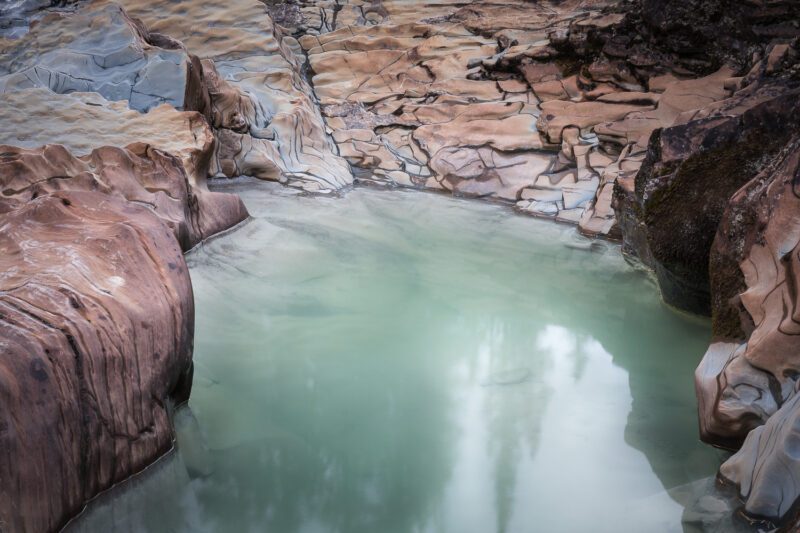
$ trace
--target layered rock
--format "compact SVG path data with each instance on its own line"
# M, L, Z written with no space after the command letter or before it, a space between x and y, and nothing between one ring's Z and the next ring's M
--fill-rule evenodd
M56 531L92 497L142 469L172 447L169 406L187 399L191 385L191 362L193 331L193 301L188 272L181 253L202 239L242 221L248 215L238 196L194 190L179 158L139 142L124 149L105 146L78 160L64 146L50 145L34 150L0 145L0 353L0 401L4 407L0 416L0 479L0 518L9 531Z
M172 231L150 209L99 192L57 191L28 201L0 198L0 335L0 401L4 407L0 412L0 512L4 530L19 532L56 531L93 496L145 467L173 446L168 406L188 398L192 375L193 303L191 286L181 249Z
M577 156L571 151L559 161L560 139L550 140L542 137L536 128L541 116L540 99L524 80L511 78L501 81L480 78L481 63L497 56L501 27L513 20L522 33L538 26L538 35L546 39L547 27L568 23L569 17L586 16L579 5L574 13L528 9L523 3L493 7L487 17L451 4L434 4L412 13L398 3L382 3L381 17L366 16L350 21L348 5L341 10L334 21L326 17L326 23L314 29L295 23L295 30L308 33L299 39L309 58L314 88L340 151L355 168L359 180L372 183L411 186L509 202L528 213L576 223L595 194L599 180L598 171L613 159L598 153L589 166L588 157L592 148L591 131L585 141L574 136L575 144L587 144ZM299 11L306 24L313 24L311 5ZM612 106L623 116L637 106ZM511 16L510 10L527 13L527 17ZM581 98L578 92L563 97ZM473 9L487 9L482 3Z
M302 74L304 59L295 39L284 37L268 16L266 6L257 0L238 0L221 4L212 4L195 0L155 4L138 0L124 0L119 3L132 15L139 18L151 29L180 40L192 52L204 60L204 66L212 60L218 74L217 79L230 85L240 96L228 94L228 100L237 108L236 122L221 125L217 135L219 142L219 164L215 173L229 177L244 174L275 180L312 192L329 193L350 185L353 179L348 164L338 156L326 131L312 92ZM224 98L214 97L219 103Z
M484 2L463 7L447 3L431 4L414 11L392 2L370 7L344 4L332 14L313 2L271 10L299 39L308 56L314 88L340 151L354 167L359 181L433 189L514 203L521 212L577 223L584 234L622 237L611 204L615 182L632 180L645 156L649 136L655 129L672 125L681 113L697 110L731 95L725 85L736 72L726 65L701 80L679 61L684 57L646 44L625 15L611 2L574 1L536 9L523 2Z
M128 369L143 357L126 335L137 334L153 345L186 326L187 309L177 278L160 288L170 294L145 302L125 284L116 307L106 305L107 280L126 280L146 250L168 227L184 249L246 217L240 200L207 191L206 177L251 175L319 193L332 193L354 182L413 187L510 203L520 212L577 224L582 233L622 239L624 249L655 270L666 302L713 316L714 341L696 374L702 437L717 445L743 448L720 472L740 488L749 515L784 520L798 495L796 438L795 286L794 282L798 111L798 2L607 0L440 2L304 0L290 3L237 0L218 5L192 0L162 3L139 0L77 2L69 11L34 10L55 3L32 1L0 7L0 31L21 40L0 40L0 143L14 146L1 149L2 217L15 227L7 242L49 242L38 252L21 246L5 259L11 272L0 283L24 274L34 281L6 291L34 291L0 300L18 314L0 316L0 326L31 343L12 348L30 354L52 353L40 363L21 356L0 370L14 409L22 409L21 392L31 379L49 384L58 363L50 342L81 355L54 400L36 404L47 421L61 401L71 410L49 428L0 425L0 441L23 466L14 476L37 476L48 457L33 457L14 440L18 435L72 428L55 438L64 494L35 484L48 509L35 518L27 492L15 527L38 529L56 528L88 496L139 468L163 450L168 440L163 404L179 379L173 366L185 360L186 342L173 346L169 362L149 363L153 375L124 393L104 391L112 382L85 373L102 365L101 351L114 349ZM80 430L125 442L149 442L137 451L89 449L89 456L66 456ZM68 269L60 280L41 263L50 253L91 259L92 283ZM165 264L184 268L162 249L140 275L144 295ZM130 414L129 395L152 393L136 404L159 418L148 438L130 436L148 420L143 412ZM131 324L148 314L183 318L152 327L96 325L104 312L109 324ZM139 234L96 250L90 232L106 238L120 226ZM87 239L67 242L53 216ZM123 275L106 275L113 258L123 257ZM38 20L27 33L19 21ZM91 297L98 307L80 307ZM125 420L127 434L114 429Z
M704 439L722 445L738 445L744 439L743 447L719 470L722 477L738 486L745 503L745 511L753 516L778 521L785 518L800 496L800 455L797 450L798 434L798 378L800 370L800 315L796 303L800 294L796 277L800 260L800 221L797 216L800 202L800 137L796 134L761 173L735 193L724 215L714 242L711 264L715 340L696 372L701 432Z
M673 125L658 131L650 139L646 159L632 186L618 181L616 205L618 216L625 226L626 248L655 269L665 301L679 308L702 314L710 314L711 299L709 288L709 251L723 212L734 192L754 177L785 144L795 128L796 115L793 111L798 92L780 84L754 84L726 100L679 116Z
M0 63L0 92L43 86L56 93L95 92L110 101L124 100L131 109L146 112L161 104L201 113L213 129L218 141L208 174L231 177L245 174L278 181L314 192L332 192L353 182L348 166L333 151L307 84L300 74L301 64L290 44L271 29L264 5L256 1L221 6L217 12L200 3L171 3L173 17L165 16L167 6L138 2L116 3L105 0L92 0L70 14L49 13L18 41L4 40L0 44L6 51ZM128 7L171 32L171 36L149 30L143 22L128 15L121 7ZM174 35L188 40L203 60L190 53ZM205 28L208 32L199 38L197 28ZM187 17L186 12L195 12L199 17ZM37 112L36 105L28 104L30 111ZM198 20L201 12L205 19L202 25Z
M36 87L46 87L56 93L97 92L110 101L126 100L132 109L144 112L165 102L181 110L192 97L192 71L191 59L178 41L156 33L151 33L142 25L131 19L118 5L103 1L95 1L70 14L50 13L32 27L31 31L19 40L0 43L5 56L0 63L0 92Z
M94 149L107 145L121 147L141 141L180 158L192 185L204 186L209 166L213 162L215 141L213 134L203 117L198 112L181 112L168 105L159 106L144 115L128 108L125 102L109 102L96 93L54 94L46 89L34 88L0 94L0 120L6 127L0 131L0 143L32 149L45 144L61 144L77 156L88 155Z
M50 12L70 12L75 4L81 0L6 0L0 8L0 38L19 38L27 33L30 26Z
M2 146L0 155L1 193L3 197L29 201L58 190L94 191L149 207L174 233L183 250L188 250L204 239L229 228L246 219L248 214L241 200L236 195L212 192L192 185L179 159L148 144L136 143L124 149L109 146L96 149L80 160L62 145L47 145L38 149L30 150L9 146Z

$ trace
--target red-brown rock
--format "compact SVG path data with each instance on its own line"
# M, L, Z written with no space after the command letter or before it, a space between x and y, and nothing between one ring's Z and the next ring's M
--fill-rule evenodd
M151 207L155 212L172 230L184 250L188 250L203 239L233 226L247 218L248 214L241 200L235 195L211 192L201 185L191 185L181 161L176 157L142 143L135 143L125 149L107 146L97 149L83 158L77 158L61 145L49 145L33 150L9 146L0 146L0 194L27 202L52 191L63 190L97 191Z
M192 289L182 251L170 228L146 207L98 192L56 191L28 201L0 198L0 406L0 514L5 532L55 532L94 495L139 471L172 447L169 407L188 398L192 375L193 315Z

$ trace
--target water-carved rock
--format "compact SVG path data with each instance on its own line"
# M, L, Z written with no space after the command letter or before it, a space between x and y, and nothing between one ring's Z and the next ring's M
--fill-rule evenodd
M99 192L57 191L28 201L0 198L0 351L0 451L0 513L5 531L56 531L94 495L142 469L172 447L169 406L188 398L192 375L193 311L192 291L182 251L172 231L150 209Z

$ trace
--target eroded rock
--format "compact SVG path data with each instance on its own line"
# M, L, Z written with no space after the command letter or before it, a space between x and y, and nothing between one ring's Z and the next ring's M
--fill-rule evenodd
M26 202L0 197L0 352L0 451L0 515L7 531L56 531L94 495L142 469L173 446L169 418L170 405L188 399L192 373L193 315L192 289L182 251L170 228L148 208L99 192L57 191Z
M212 76L211 92L216 94L215 85L219 80L233 88L211 99L218 109L228 109L231 121L221 120L219 138L221 159L215 173L230 176L246 173L266 179L272 179L312 192L329 193L350 185L353 178L347 163L337 155L333 144L328 136L310 87L302 75L304 57L296 40L283 36L270 19L265 5L257 0L237 0L219 5L193 0L156 4L139 0L124 0L119 3L131 15L140 19L151 29L179 40L205 63L212 60L217 73Z
M0 95L0 119L5 127L0 132L0 143L33 149L45 144L61 144L77 156L88 155L92 150L106 145L122 147L139 141L179 157L193 186L203 187L214 157L214 137L203 116L196 112L181 112L168 105L159 106L144 114L129 109L125 102L109 102L96 93L55 94L46 89L34 88L10 92Z
M0 42L3 53L0 63L0 92L36 87L45 87L57 93L97 92L110 101L126 100L131 108L143 112L165 103L181 110L191 97L191 59L181 44L173 39L156 33L151 33L140 23L132 19L116 4L102 0L95 0L73 13L49 13L19 40Z
M38 149L30 150L9 146L0 146L0 172L2 176L2 194L4 198L13 198L26 202L58 190L95 191L150 207L172 231L183 249L188 250L205 238L236 225L249 216L242 202L236 195L211 192L204 188L192 186L178 157L138 142L123 149L109 146L96 149L81 159L75 157L62 145L47 145Z
M651 138L646 159L636 178L632 200L629 192L618 184L618 208L636 221L631 233L642 232L645 236L633 236L630 240L632 251L641 257L652 259L665 301L679 308L708 315L711 309L711 298L709 290L709 252L719 223L733 193L761 171L766 163L780 151L797 127L798 111L794 103L799 93L784 86L765 86L757 89L742 91L724 102L679 116L675 125L662 130Z

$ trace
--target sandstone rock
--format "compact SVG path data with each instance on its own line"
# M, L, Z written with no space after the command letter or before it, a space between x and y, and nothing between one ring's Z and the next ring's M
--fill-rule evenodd
M698 394L710 399L700 404L701 430L705 439L717 443L733 441L734 445L740 443L750 429L761 423L794 393L796 376L800 374L800 361L793 354L798 353L793 322L794 300L791 263L795 261L793 241L800 239L800 227L795 219L793 182L798 166L797 141L785 145L768 167L733 196L720 224L711 252L710 267L713 298L712 317L715 336L737 344L736 350L752 369L742 367L740 381L759 382L754 388L765 390L763 374L768 378L768 397L774 406L772 412L752 408L743 400L729 408L719 406L717 398L729 394L724 378L717 378L713 381L697 381ZM710 375L721 375L723 368L719 368ZM731 408L740 414L730 415Z
M749 433L741 449L720 467L720 477L738 486L740 494L745 502L744 510L750 517L770 520L776 523L787 517L800 496L800 395L795 394L764 424Z
M634 208L626 207L626 192L618 185L618 208L631 213L639 226L626 235L626 240L637 243L634 253L644 258L651 257L665 301L682 309L708 314L711 310L708 267L711 244L723 213L733 193L761 170L765 162L780 150L797 126L797 107L792 104L798 93L774 88L780 96L765 88L745 92L707 111L684 113L676 121L676 125L664 129L651 138L646 160L636 178ZM773 96L769 99L762 98L764 90ZM633 234L643 230L645 239ZM658 107L667 100L664 94ZM646 250L641 247L646 239Z
M533 57L546 59L547 47L532 48L528 45L497 52L496 43L486 38L490 29L498 33L499 42L511 43L511 39L546 39L548 34L535 24L554 27L569 24L570 15L554 11L532 10L526 4L476 4L453 12L450 4L431 5L421 9L439 10L438 18L415 19L396 3L382 3L387 15L376 25L364 24L341 28L329 25L300 37L301 45L307 50L316 94L320 97L327 121L342 154L356 167L359 180L385 184L414 186L516 203L517 209L529 214L555 216L569 204L570 213L561 218L575 222L594 195L598 180L592 171L580 180L540 184L539 177L552 170L557 144L543 141L534 127L539 116L537 84L532 92L521 79L507 78L495 82L473 77L478 66L491 67ZM541 63L539 68L529 62L526 67L530 83L553 78L560 99L581 96L576 76L561 79L561 69L550 63ZM573 146L584 142L576 131L564 149L574 158ZM482 36L473 35L479 25ZM582 10L579 16L589 18Z
M0 146L0 174L2 178L2 194L4 198L13 198L26 202L58 190L95 191L149 207L172 230L182 249L188 250L205 238L231 227L244 220L248 215L241 200L236 195L210 192L206 189L192 186L179 159L145 144L137 143L122 149L108 146L96 149L82 159L75 158L63 145L47 145L34 151L10 146Z
M25 202L0 197L0 332L0 402L4 406L0 413L0 514L8 531L56 531L92 497L142 469L173 446L169 418L169 407L188 398L192 372L193 302L191 285L180 247L172 232L150 209L97 192L57 191Z
M0 95L0 121L5 127L0 133L0 143L32 149L45 144L61 144L76 156L88 155L92 150L106 145L124 147L132 143L141 142L178 157L182 162L192 186L203 189L214 155L214 137L204 118L198 112L181 112L168 105L159 106L144 114L129 109L125 102L109 102L95 93L55 94L46 89L36 88L10 92Z
M28 32L29 26L51 12L67 12L71 10L72 6L78 0L63 0L59 1L49 0L6 0L0 8L0 38L18 39Z
M206 62L212 60L218 74L216 78L222 80L238 93L216 98L218 107L236 110L230 113L232 121L221 121L221 128L231 127L237 135L220 134L220 144L234 143L223 148L228 157L216 170L221 174L229 175L237 169L267 179L276 179L290 185L314 192L329 193L350 184L353 178L347 163L336 154L333 143L328 137L311 89L301 74L304 57L296 41L290 37L284 37L269 18L266 6L257 0L237 0L220 4L211 4L197 0L188 0L164 4L133 0L123 0L119 3L131 15L140 19L152 30L168 35L183 42L186 48ZM242 100L246 94L250 101Z
M565 102L547 102L542 105L542 112L536 127L553 143L561 142L562 133L566 127L577 127L583 132L587 132L594 126L598 124L622 119L630 113L652 109L649 105L642 106L623 103L607 103L598 101L577 103Z
M190 87L191 60L181 44L173 39L157 34L150 34L144 26L131 19L118 5L101 0L96 0L72 14L50 13L35 25L30 32L17 41L0 43L4 52L0 61L0 92L36 87L45 87L57 93L84 92L97 92L110 101L126 100L131 108L144 112L163 103L184 109Z
M775 379L767 372L753 366L745 356L745 346L734 342L722 342L718 341L711 344L695 373L695 383L698 400L698 408L701 438L718 446L734 449L742 445L742 440L750 431L766 422L778 409L782 400L780 394L776 397L774 390Z

